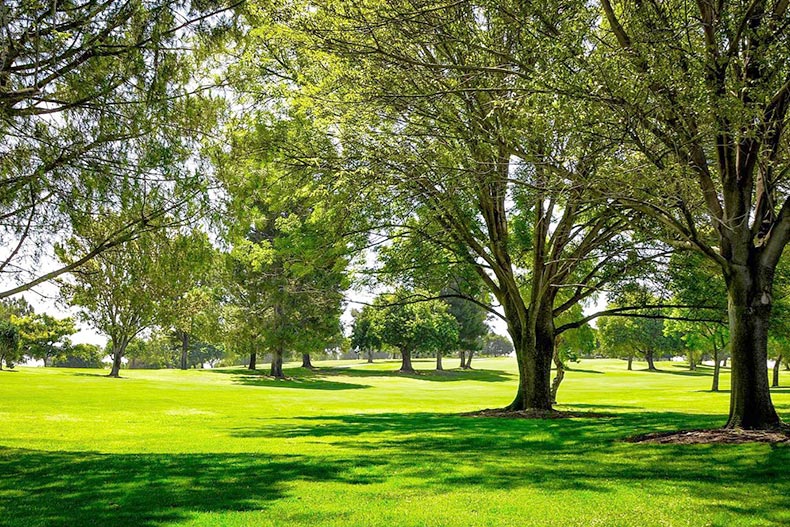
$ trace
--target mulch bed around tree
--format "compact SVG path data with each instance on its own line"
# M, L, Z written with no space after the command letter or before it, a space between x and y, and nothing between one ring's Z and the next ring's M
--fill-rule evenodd
M557 411L558 410L524 410L518 411L503 409L487 409L461 414L462 416L475 417L519 418L522 419L553 419L576 418L601 418L614 417L614 414L608 414L589 412Z
M790 429L766 430L720 429L709 429L707 430L690 430L671 432L658 432L639 435L626 439L627 442L638 443L677 444L735 444L755 442L775 444L780 443L790 443Z

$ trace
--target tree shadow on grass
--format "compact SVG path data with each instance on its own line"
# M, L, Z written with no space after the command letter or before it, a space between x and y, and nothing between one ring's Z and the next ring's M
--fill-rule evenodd
M274 459L263 456L216 454L105 454L87 452L54 452L2 448L0 452L0 524L9 527L30 527L115 526L150 527L184 521L194 513L204 511L244 511L265 509L272 502L286 496L289 483L298 481L339 482L357 485L375 483L381 479L359 471L377 460L344 460L277 455Z
M232 375L232 383L248 386L318 390L348 390L369 388L369 385L345 382L337 382L321 378L308 370L301 372L295 372L291 369L285 371L287 377L283 379L272 378L266 371L243 369L218 369L216 370L205 370L217 373Z
M284 369L286 381L272 379L268 374L268 370L250 370L241 368L205 370L211 372L238 376L238 383L279 387L289 387L311 389L311 383L315 383L314 389L347 389L343 385L359 388L368 387L368 385L334 381L327 379L347 379L351 380L369 378L406 378L425 381L442 382L472 381L489 382L507 382L517 379L517 375L498 370L478 369L471 370L449 369L441 371L429 370L419 370L415 373L403 373L398 371L395 366L392 370L382 370L367 368L329 367L319 367L312 369L298 367ZM262 380L268 378L268 383ZM327 387L321 387L323 383Z
M785 468L790 462L790 447L752 444L738 445L664 445L627 443L622 440L642 432L716 427L723 424L722 416L672 413L630 412L602 418L536 420L471 417L449 414L372 414L329 417L305 417L278 424L276 420L268 420L257 427L229 430L232 437L246 439L277 437L295 441L319 438L328 444L349 448L367 444L388 462L387 471L407 477L414 485L426 489L480 487L494 492L535 486L542 491L585 491L603 494L630 488L643 488L645 493L672 499L678 494L689 493L703 500L711 499L711 509L732 507L733 511L772 521L772 514L782 510L783 495L790 491L790 474ZM757 488L766 489L758 504L751 494Z

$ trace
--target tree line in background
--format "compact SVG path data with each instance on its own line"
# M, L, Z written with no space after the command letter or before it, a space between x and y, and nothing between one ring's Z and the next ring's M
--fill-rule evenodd
M790 105L789 17L787 1L723 2L676 0L670 2L496 1L377 0L361 3L288 0L181 3L153 0L51 6L20 0L2 5L0 87L2 246L6 252L0 272L14 281L0 296L8 298L47 280L58 280L62 301L109 338L113 377L143 340L152 351L160 333L178 342L178 365L185 369L202 344L248 359L252 369L263 352L271 357L271 374L281 378L285 354L299 354L308 368L311 353L343 346L340 318L349 287L385 291L357 313L351 341L363 353L396 348L402 357L401 372L411 372L411 356L442 355L461 350L464 368L479 349L486 315L505 323L518 365L519 383L509 410L550 411L568 363L598 340L601 353L653 362L657 356L686 355L692 368L705 356L718 366L728 356L731 370L729 427L768 428L780 425L769 391L767 359L786 360L787 244L790 238L788 109ZM10 317L2 330L6 350L16 350L24 332Z

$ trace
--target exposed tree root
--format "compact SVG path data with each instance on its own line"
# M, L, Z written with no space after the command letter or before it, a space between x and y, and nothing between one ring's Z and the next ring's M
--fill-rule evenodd
M613 417L613 414L608 414L589 412L546 410L533 409L521 410L513 410L506 408L498 409L485 409L473 412L465 413L460 415L471 417L490 417L520 419L553 419L576 418L602 418Z
M775 430L759 430L729 429L688 430L672 432L657 432L639 435L626 439L627 442L638 443L679 444L736 444L752 442L769 443L773 444L780 443L790 443L790 429L785 427Z

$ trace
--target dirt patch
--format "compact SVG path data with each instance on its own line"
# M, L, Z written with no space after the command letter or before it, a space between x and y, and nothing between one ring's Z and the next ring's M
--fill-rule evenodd
M503 409L485 409L477 411L461 414L462 416L475 417L489 417L519 419L555 419L578 418L604 418L613 417L613 414L608 414L589 412L559 411L557 410L522 410L518 411Z
M754 430L732 429L710 429L708 430L689 430L673 432L658 432L638 435L627 439L624 441L635 443L678 444L737 444L754 442L775 444L780 443L790 443L790 430L783 429L777 430Z

